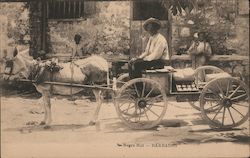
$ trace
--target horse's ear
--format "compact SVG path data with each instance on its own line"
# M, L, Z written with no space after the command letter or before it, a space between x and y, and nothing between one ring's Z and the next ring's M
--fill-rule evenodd
M18 53L18 51L16 47L15 46L13 53L13 57L15 57Z

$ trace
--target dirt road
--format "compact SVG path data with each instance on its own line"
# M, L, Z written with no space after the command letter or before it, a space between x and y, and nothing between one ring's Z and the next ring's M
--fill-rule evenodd
M103 104L99 116L99 120L95 126L89 126L88 123L93 115L96 103L86 99L78 100L73 102L66 99L60 99L52 98L52 118L53 120L51 128L47 129L35 124L43 119L43 114L35 113L31 111L38 108L37 99L23 98L14 96L10 97L1 97L1 149L3 158L16 157L78 157L169 157L212 157L216 156L231 157L249 157L249 123L248 121L237 129L226 131L217 131L210 129L208 125L200 118L200 112L193 109L186 103L182 103L170 102L167 112L160 126L150 130L132 130L126 127L118 118L114 106L110 101ZM32 122L32 125L27 125L26 122Z

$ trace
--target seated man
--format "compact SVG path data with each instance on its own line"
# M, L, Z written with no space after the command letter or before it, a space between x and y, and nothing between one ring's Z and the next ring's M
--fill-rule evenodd
M168 45L167 41L164 36L159 33L158 32L161 27L161 24L159 20L154 18L150 18L143 23L143 27L150 35L150 37L145 50L138 58L134 58L128 63L129 73L130 79L142 77L142 71L148 69L156 69L163 68L165 64L164 59L167 60L169 59Z

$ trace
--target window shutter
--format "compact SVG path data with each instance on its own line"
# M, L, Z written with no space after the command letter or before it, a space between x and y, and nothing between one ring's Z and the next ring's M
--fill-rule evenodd
M84 1L84 10L85 16L89 17L96 13L96 2L92 1Z

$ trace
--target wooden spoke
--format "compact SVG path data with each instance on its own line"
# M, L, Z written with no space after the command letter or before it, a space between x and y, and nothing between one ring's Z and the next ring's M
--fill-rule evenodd
M215 101L219 102L221 100L217 99L204 97L205 100L210 101Z
M223 111L222 122L222 127L224 125L225 113L226 108L224 107Z
M161 107L166 107L163 105L159 105L151 103L148 103L148 105L156 106Z
M235 100L239 99L243 97L247 96L247 94L244 94L237 96L233 98L231 98L232 101Z
M210 107L204 110L208 110L206 111L210 110L209 111L220 105L221 104L217 104L215 105Z
M214 92L210 89L208 87L208 92L212 93L216 96L217 96L221 99L223 99L220 95Z
M146 117L147 119L148 121L149 119L145 109L143 109Z
M128 103L129 108L131 105L132 104L134 104L134 102L123 102L123 103L118 104L119 108L123 107L124 105L128 105L125 103Z
M130 104L127 109L126 109L121 112L126 112L124 111L128 112L128 110L134 108L135 106L135 105L130 107Z
M130 122L134 122L131 120L136 117L134 116L126 116L128 117L123 117Z
M120 98L127 97L130 99L135 100L136 100L136 98L130 94L129 93L125 93L127 94L120 96Z
M151 98L150 97L148 101L151 102L157 101L157 99L163 97L161 94L159 95Z
M235 108L232 106L230 107L232 108L242 116L244 117L244 115Z
M153 92L154 88L152 87L151 89L145 97L145 98L149 98L147 97Z
M161 117L149 108L147 106L146 108L150 111L155 115L158 117Z
M230 80L228 80L227 88L226 92L226 96L227 98L229 94L230 84Z
M216 85L223 97L224 98L225 97L224 94L223 90L221 88L218 84L218 82L216 82Z
M126 105L126 102L123 103L119 105L120 109L122 106ZM132 103L129 103L129 107L130 105Z
M147 83L143 82L143 87L141 97L144 97L145 89L146 84Z
M130 107L132 105L136 106L135 105L135 104L131 102L132 103L129 103L128 107ZM120 108L124 105L128 105L127 104L123 104L119 106Z
M241 86L239 85L233 92L229 97L229 98L233 98L231 97L238 91Z
M227 108L229 113L232 120L233 124L235 124L235 122L233 118L230 110L228 106Z
M138 121L140 121L141 115L141 109L139 109L139 116Z
M238 106L247 107L248 108L250 106L240 104L238 103L232 103L238 105Z
M224 106L221 106L217 113L215 115L212 120L214 120L219 113L223 107Z
M140 95L135 82L134 84L133 84L133 85L135 89L137 96L140 97Z

